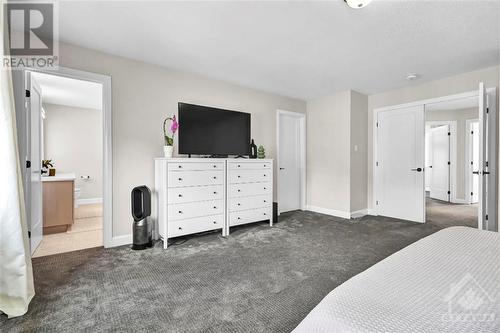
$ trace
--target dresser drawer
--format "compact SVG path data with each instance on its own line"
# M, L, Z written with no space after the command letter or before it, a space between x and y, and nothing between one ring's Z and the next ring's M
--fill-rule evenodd
M219 170L223 170L224 168L224 163L222 162L207 163L203 162L182 162L178 163L168 163L168 171L181 171L185 170L190 171L198 171Z
M197 217L210 215L223 214L224 210L224 200L211 200L209 201L194 202L190 203L174 204L168 206L167 211L169 221L192 218Z
M268 182L272 181L272 170L268 169L269 170L235 170L229 172L229 183L236 184L240 183L263 182Z
M263 208L259 209L256 209L244 211L232 212L229 213L229 225L232 226L260 221L266 220L270 220L272 217L272 208Z
M186 203L189 202L199 201L224 199L224 189L223 185L212 185L210 186L202 186L182 187L178 187L168 188L167 200L168 204Z
M168 187L198 186L213 185L222 185L224 181L224 171L179 171L177 172L168 172Z
M272 197L269 195L263 195L259 196L243 197L229 199L228 204L230 211L236 211L268 207L272 206Z
M272 163L266 162L245 162L241 163L235 162L228 162L228 169L230 170L234 170L255 169L271 169L272 165Z
M184 220L173 221L169 222L167 231L168 237L175 237L195 233L211 230L219 229L223 228L224 224L224 216L222 213L221 215L207 216Z
M253 195L257 195L272 194L272 183L268 182L260 182L258 183L253 183L231 184L228 185L228 198L232 198Z

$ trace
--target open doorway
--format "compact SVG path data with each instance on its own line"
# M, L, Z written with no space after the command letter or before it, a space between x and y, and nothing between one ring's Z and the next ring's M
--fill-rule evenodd
M30 148L32 159L31 173L40 171L41 177L31 177L30 188L32 202L31 219L39 222L37 227L32 226L32 256L37 257L94 247L103 246L103 127L102 122L103 102L103 84L44 73L29 72L30 94Z
M485 89L484 84L480 82L478 90L465 93L381 108L374 110L373 139L374 162L373 166L374 182L373 208L375 214L410 221L425 223L434 223L441 227L460 225L466 225L492 231L497 231L497 194L498 180L496 171L497 157L497 121L496 88ZM468 135L470 127L478 129L477 136ZM477 199L473 196L476 191Z
M468 183L473 180L474 167L478 168L479 145L478 134L479 101L477 97L469 97L449 101L445 101L426 105L425 110L425 207L426 221L443 227L454 226L461 226L478 227L478 179L476 178L475 186ZM475 194L476 199L471 201L471 195ZM476 128L475 135L473 129L475 123ZM477 157L474 164L474 156Z

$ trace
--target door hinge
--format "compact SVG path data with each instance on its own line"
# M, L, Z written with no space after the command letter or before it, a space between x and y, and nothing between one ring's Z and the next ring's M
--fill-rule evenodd
M447 191L447 194L450 195L452 193L449 191Z
M376 205L379 205L379 201L376 201Z
M488 214L485 215L485 220L488 220Z
M28 238L31 238L31 231L28 231Z
M486 167L490 166L489 165L488 161L485 162Z
M376 127L378 128L379 127L379 123L377 121L376 123Z
M449 133L446 135L451 136L451 132L447 132Z
M30 96L30 90L25 90L25 97L29 98Z
M472 195L470 196L473 196L473 192L469 193Z
M489 107L486 108L486 113L489 113Z
M471 131L471 135L474 134L474 131Z
M377 166L379 166L379 162L377 160L376 165Z
M26 168L30 168L31 166L31 162L32 161L28 160L26 162Z
M447 163L449 166L451 164L449 160Z

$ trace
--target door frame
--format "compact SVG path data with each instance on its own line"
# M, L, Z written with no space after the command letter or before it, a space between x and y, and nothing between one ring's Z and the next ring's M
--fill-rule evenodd
M300 122L299 124L300 158L300 210L304 211L306 208L306 138L306 114L302 113L289 111L278 109L276 113L276 158L277 162L275 167L277 168L276 197L278 204L278 216L281 213L279 201L279 185L280 177L279 168L280 150L279 129L280 121L280 117L284 115L298 118Z
M98 83L102 84L102 115L103 137L103 235L103 244L106 248L125 244L124 240L120 237L113 237L113 198L112 194L113 186L113 180L112 127L112 97L111 76L89 72L59 66L57 69L46 69L30 68L22 71L21 77L14 81L17 92L16 97L20 96L19 93L24 93L26 85L28 72L34 72L87 81ZM16 103L16 113L21 112L18 109L18 103ZM27 135L27 129L24 127L25 135ZM21 161L21 165L25 165L25 161ZM31 208L27 205L26 210Z
M426 119L425 123L426 127L426 132L428 126L437 125L437 126L444 125L448 125L451 134L450 137L450 160L449 177L450 203L464 203L459 201L456 196L457 190L457 167L458 163L457 152L457 121L427 121ZM424 114L425 117L425 111ZM425 178L425 172L424 175Z
M466 176L465 179L465 183L466 203L472 204L472 199L470 194L472 187L472 178L470 172L470 165L472 149L472 143L470 135L471 125L476 122L479 123L479 118L474 118L472 119L466 119L465 122L466 133L465 140L465 172Z
M472 91L433 98L420 100L402 104L377 108L373 109L372 130L372 147L373 151L372 162L372 206L371 215L379 215L378 208L376 203L378 190L377 184L378 180L377 173L377 140L378 134L377 125L378 113L385 111L402 109L415 106L423 105L425 110L425 105L450 101L458 99L479 97L479 90ZM495 204L489 212L489 220L496 224L491 226L498 232L498 223L495 222L497 217L498 203L497 199L498 187L497 162L498 156L497 152L498 148L497 133L492 133L492 131L488 131L490 136L489 141L494 145L489 150L491 154L489 163L491 172L490 175L494 180L495 187L489 197L490 201ZM491 126L495 126L498 133L497 104L497 87L486 88L488 99L488 107L495 111L490 113L491 117Z

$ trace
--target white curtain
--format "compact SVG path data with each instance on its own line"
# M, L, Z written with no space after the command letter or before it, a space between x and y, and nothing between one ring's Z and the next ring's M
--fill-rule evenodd
M10 70L0 68L0 196L0 311L11 317L20 316L27 312L29 303L34 295L34 290L28 231L25 213L21 170L19 165L16 124L11 74ZM3 20L0 20L0 56L5 55L5 38ZM4 18L4 0L0 0L0 18Z

